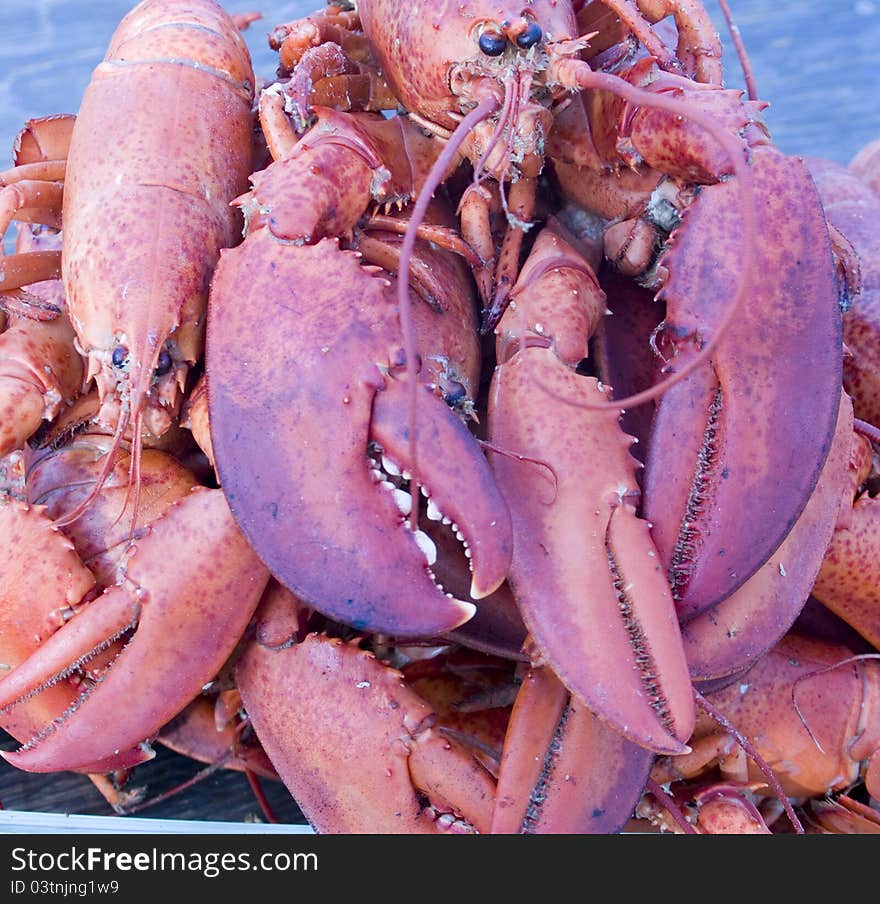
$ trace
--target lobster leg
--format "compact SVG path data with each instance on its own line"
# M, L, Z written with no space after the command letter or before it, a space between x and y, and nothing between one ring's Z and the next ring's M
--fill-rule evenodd
M880 834L880 818L875 809L851 798L847 795L840 795L836 800L826 799L814 799L809 802L806 814L808 825L817 827L822 833L841 834Z
M346 111L395 110L399 105L373 59L369 42L357 30L357 12L323 11L301 20L277 26L269 36L269 46L279 52L279 73L291 73L291 79L283 89L287 99L286 105L298 130L305 130L313 106L324 106Z
M684 66L697 81L718 84L722 83L721 45L719 36L707 12L699 0L687 0L683 3L670 0L599 0L600 4L612 10L656 59L664 69L677 70ZM668 16L674 16L679 38L675 54L670 50L651 26ZM582 15L578 21L580 26L589 31L589 19Z
M356 54L360 45L362 50L366 42L360 41L352 34L357 25L357 13L337 7L319 11L305 18L291 22L277 25L269 35L269 46L279 52L281 70L287 72L293 69L308 50L329 43Z
M41 222L54 227L60 226L62 188L71 133L75 117L66 115L30 119L16 137L13 147L13 168L0 173L0 237L5 233L12 218L30 222ZM60 277L60 250L20 252L3 259L0 268L0 290L7 291L36 282Z
M659 751L680 752L691 731L694 715L691 687L671 595L646 523L635 516L639 496L629 438L619 430L617 412L585 410L582 401L604 398L594 379L579 376L573 369L587 353L587 342L605 308L604 296L584 259L561 237L558 227L541 233L514 290L514 303L499 326L498 363L490 392L489 435L494 443L531 459L531 464L496 455L492 463L514 520L514 555L509 579L532 638L567 688L632 741ZM564 429L556 417L553 396L567 403Z
M521 251L526 229L530 227L536 201L536 178L522 178L509 188L510 197L508 203L510 221L505 231L498 257L498 262L495 271L492 297L485 302L480 332L487 333L493 330L508 302L509 294L518 274Z
M48 250L17 253L0 259L0 291L10 291L32 283L47 280L58 279L61 275L61 252Z
M242 723L229 720L222 725L216 724L215 705L204 695L197 698L173 720L163 727L157 739L161 744L179 754L209 765L222 764L224 768L242 772L249 771L266 778L278 780L277 773L260 745L241 731Z
M13 161L16 166L15 170L0 174L0 180L7 181L16 170L20 172L22 167L42 163L46 163L55 166L64 164L68 154L72 132L76 117L70 114L57 114L28 120L15 139L13 149Z
M60 216L63 192L63 185L59 182L54 182L31 180L23 180L7 186L0 191L0 234L5 234L12 220L16 219L40 223L59 228L61 223Z
M63 314L50 321L31 320L25 317L17 319L0 337L0 457L20 447L36 431L43 421L54 419L65 404L69 405L80 391L84 371L83 360L73 347L74 331L67 317Z
M0 683L0 706L7 706L50 682L52 678L101 649L131 627L136 632L110 667L107 675L54 730L34 745L3 756L16 767L35 772L80 768L151 737L198 694L229 656L252 615L268 577L232 520L220 491L195 490L147 530L125 567L123 583L111 588L72 619L36 653ZM144 676L151 676L149 692L144 690Z

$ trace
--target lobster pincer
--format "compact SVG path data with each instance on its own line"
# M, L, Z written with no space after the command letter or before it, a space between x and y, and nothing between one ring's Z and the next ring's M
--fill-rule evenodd
M43 506L26 505L18 500L0 505L0 541L7 545L0 566L0 653L5 670L14 670L39 650L41 642L53 629L62 613L86 604L96 593L94 576L80 560L70 540L54 527ZM47 731L45 725L51 725L73 709L79 694L70 682L58 681L41 693L33 695L16 707L0 709L0 726L23 744ZM101 772L132 766L151 757L152 753L139 744L110 751L108 755L80 761L80 771ZM42 552L37 558L20 555L21 549L37 548Z
M828 229L816 191L804 164L769 147L753 147L751 169L759 195L762 227L766 237L758 252L760 280L705 367L697 369L666 392L657 405L646 464L644 516L655 524L654 538L668 571L680 617L686 620L714 606L749 579L785 539L810 497L829 451L837 417L842 366L842 330ZM666 301L667 313L659 348L672 369L681 370L713 336L728 304L728 287L738 279L739 260L734 247L724 244L732 234L738 214L730 182L705 186L685 213L659 264L669 274L658 297ZM753 522L748 542L743 542L730 525ZM790 462L780 480L779 461Z
M369 640L358 636L349 641L312 632L298 642L293 614L297 602L285 588L277 586L265 596L257 613L257 636L247 644L234 672L246 710L257 734L283 781L316 831L323 833L416 833L489 831L495 797L495 780L469 747L442 731L442 721L427 700L410 687L403 674L360 646ZM265 621L272 624L272 643L267 643L268 631L259 628ZM285 613L290 627L284 632Z
M541 233L511 293L511 304L497 329L498 362L490 391L489 434L494 443L528 458L524 461L497 455L492 464L511 510L514 527L514 552L509 581L536 648L569 690L628 739L649 749L680 753L693 728L694 708L689 675L671 593L647 524L636 516L639 492L635 477L636 463L628 451L632 441L618 426L619 412L588 410L583 403L603 399L603 389L594 378L579 375L575 367L587 356L589 339L605 312L605 297L586 258L575 249L555 222Z
M206 361L212 442L219 479L238 523L273 575L319 612L362 630L408 636L446 632L471 618L473 604L453 598L431 578L435 547L424 532L415 529L410 479L414 474L426 500L426 518L445 522L467 546L473 568L472 596L478 598L494 591L506 576L511 544L509 514L480 447L463 422L433 389L444 382L476 387L479 363L475 304L467 268L447 269L443 297L419 303L414 318L424 351L418 385L409 384L395 293L396 240L371 231L365 243L362 222L371 203L404 203L415 191L415 141L428 142L404 122L318 111L318 124L291 151L254 178L254 191L240 201L249 225L243 245L222 254L211 290ZM403 163L382 159L383 129L409 141ZM439 251L424 244L425 272L437 271ZM275 135L269 122L269 148L284 148L284 135ZM464 334L471 352L459 353ZM241 348L244 336L251 337L251 349ZM429 289L414 285L424 301ZM399 183L401 169L411 184Z
M491 183L506 202L507 224L488 276L480 279L485 332L495 326L517 277L525 235L535 215L538 179L547 158L571 157L570 123L558 134L559 120L570 110L583 113L582 137L611 186L624 166L638 171L625 188L645 191L648 208L659 208L662 234L674 228L656 279L669 312L663 332L665 361L673 375L652 388L642 402L666 392L660 404L645 487L645 514L657 527L655 539L682 616L691 617L714 606L741 586L777 549L806 505L828 453L834 429L841 369L840 322L828 234L818 197L802 162L774 150L759 116L764 104L722 87L717 38L701 4L606 2L646 53L633 62L629 37L602 59L583 59L603 16L578 16L574 4L543 0L527 4L475 0L459 3L453 15L407 12L388 0L362 0L357 5L358 34L367 39L384 78L408 114L472 162L473 180L461 203L463 236L489 261L495 245ZM680 60L652 25L671 15L678 29ZM643 215L638 233L643 263L652 262L655 233ZM670 225L665 194L653 192L658 182L683 189ZM746 508L763 512L750 534L736 536L730 525L744 521ZM448 181L445 156L428 178L431 186ZM794 461L809 462L792 477ZM791 408L790 414L775 423L774 414ZM598 45L607 48L607 35L598 34Z
M213 286L211 299L237 294L237 304L216 313L209 327L208 351L210 420L218 473L235 517L262 559L277 578L326 615L363 629L409 635L448 631L471 618L473 605L449 597L430 577L434 546L423 532L410 532L406 519L414 502L406 490L393 484L393 477L407 478L410 465L406 381L392 372L398 327L390 280L367 270L354 253L341 250L336 239L296 248L276 242L265 231L250 236L240 253L224 254ZM470 549L474 575L471 593L481 596L493 592L505 577L509 553L509 516L478 443L444 401L421 387L417 393L419 472L431 512L449 519ZM269 328L277 353L266 354L265 344L252 355L241 356L240 336L256 336Z
M115 751L130 749L155 735L161 727L196 697L205 683L212 679L231 653L253 613L268 577L232 520L221 492L198 487L146 529L120 573L119 582L85 605L0 683L0 711L6 711L75 671L78 666L122 640L123 644L101 680L85 690L52 729L18 751L3 754L12 764L27 771L44 772L78 768L113 757Z

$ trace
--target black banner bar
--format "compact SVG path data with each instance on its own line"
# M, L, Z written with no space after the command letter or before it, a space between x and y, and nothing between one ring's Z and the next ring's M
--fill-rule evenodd
M733 863L746 864L758 874L782 874L790 884L806 854L820 844L826 867L845 851L852 857L852 838L844 849L828 836L781 836L731 841L718 836L627 835L605 836L450 836L437 840L414 836L231 835L83 835L40 835L0 834L0 900L13 902L36 900L128 901L135 894L215 892L219 890L240 896L268 890L282 890L287 901L294 895L347 891L381 891L383 897L419 897L426 888L437 887L445 895L460 896L469 886L469 877L483 877L495 898L505 886L520 895L533 884L560 889L560 880L569 878L585 888L611 879L612 887L643 895L662 876L680 875L682 882L698 865L700 874L729 874Z

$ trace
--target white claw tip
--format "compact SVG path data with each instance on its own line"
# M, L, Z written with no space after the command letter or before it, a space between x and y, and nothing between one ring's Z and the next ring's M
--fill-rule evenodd
M476 614L477 608L474 604L459 599L455 599L466 617L462 623L463 624L471 619Z

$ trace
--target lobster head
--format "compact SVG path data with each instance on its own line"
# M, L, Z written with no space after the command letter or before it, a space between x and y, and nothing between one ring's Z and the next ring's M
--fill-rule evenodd
M524 175L535 176L541 169L543 137L549 133L553 119L547 106L551 98L546 90L532 91L534 75L547 67L551 55L557 54L559 45L578 36L572 6L544 0L532 3L478 0L458 4L446 1L433 4L419 15L406 5L384 2L358 5L360 19L395 94L406 108L446 129L454 129L463 113L488 94L497 98L500 111L475 129L468 154L498 175L515 156ZM508 137L501 142L498 137L506 127ZM443 40L437 40L442 26Z

